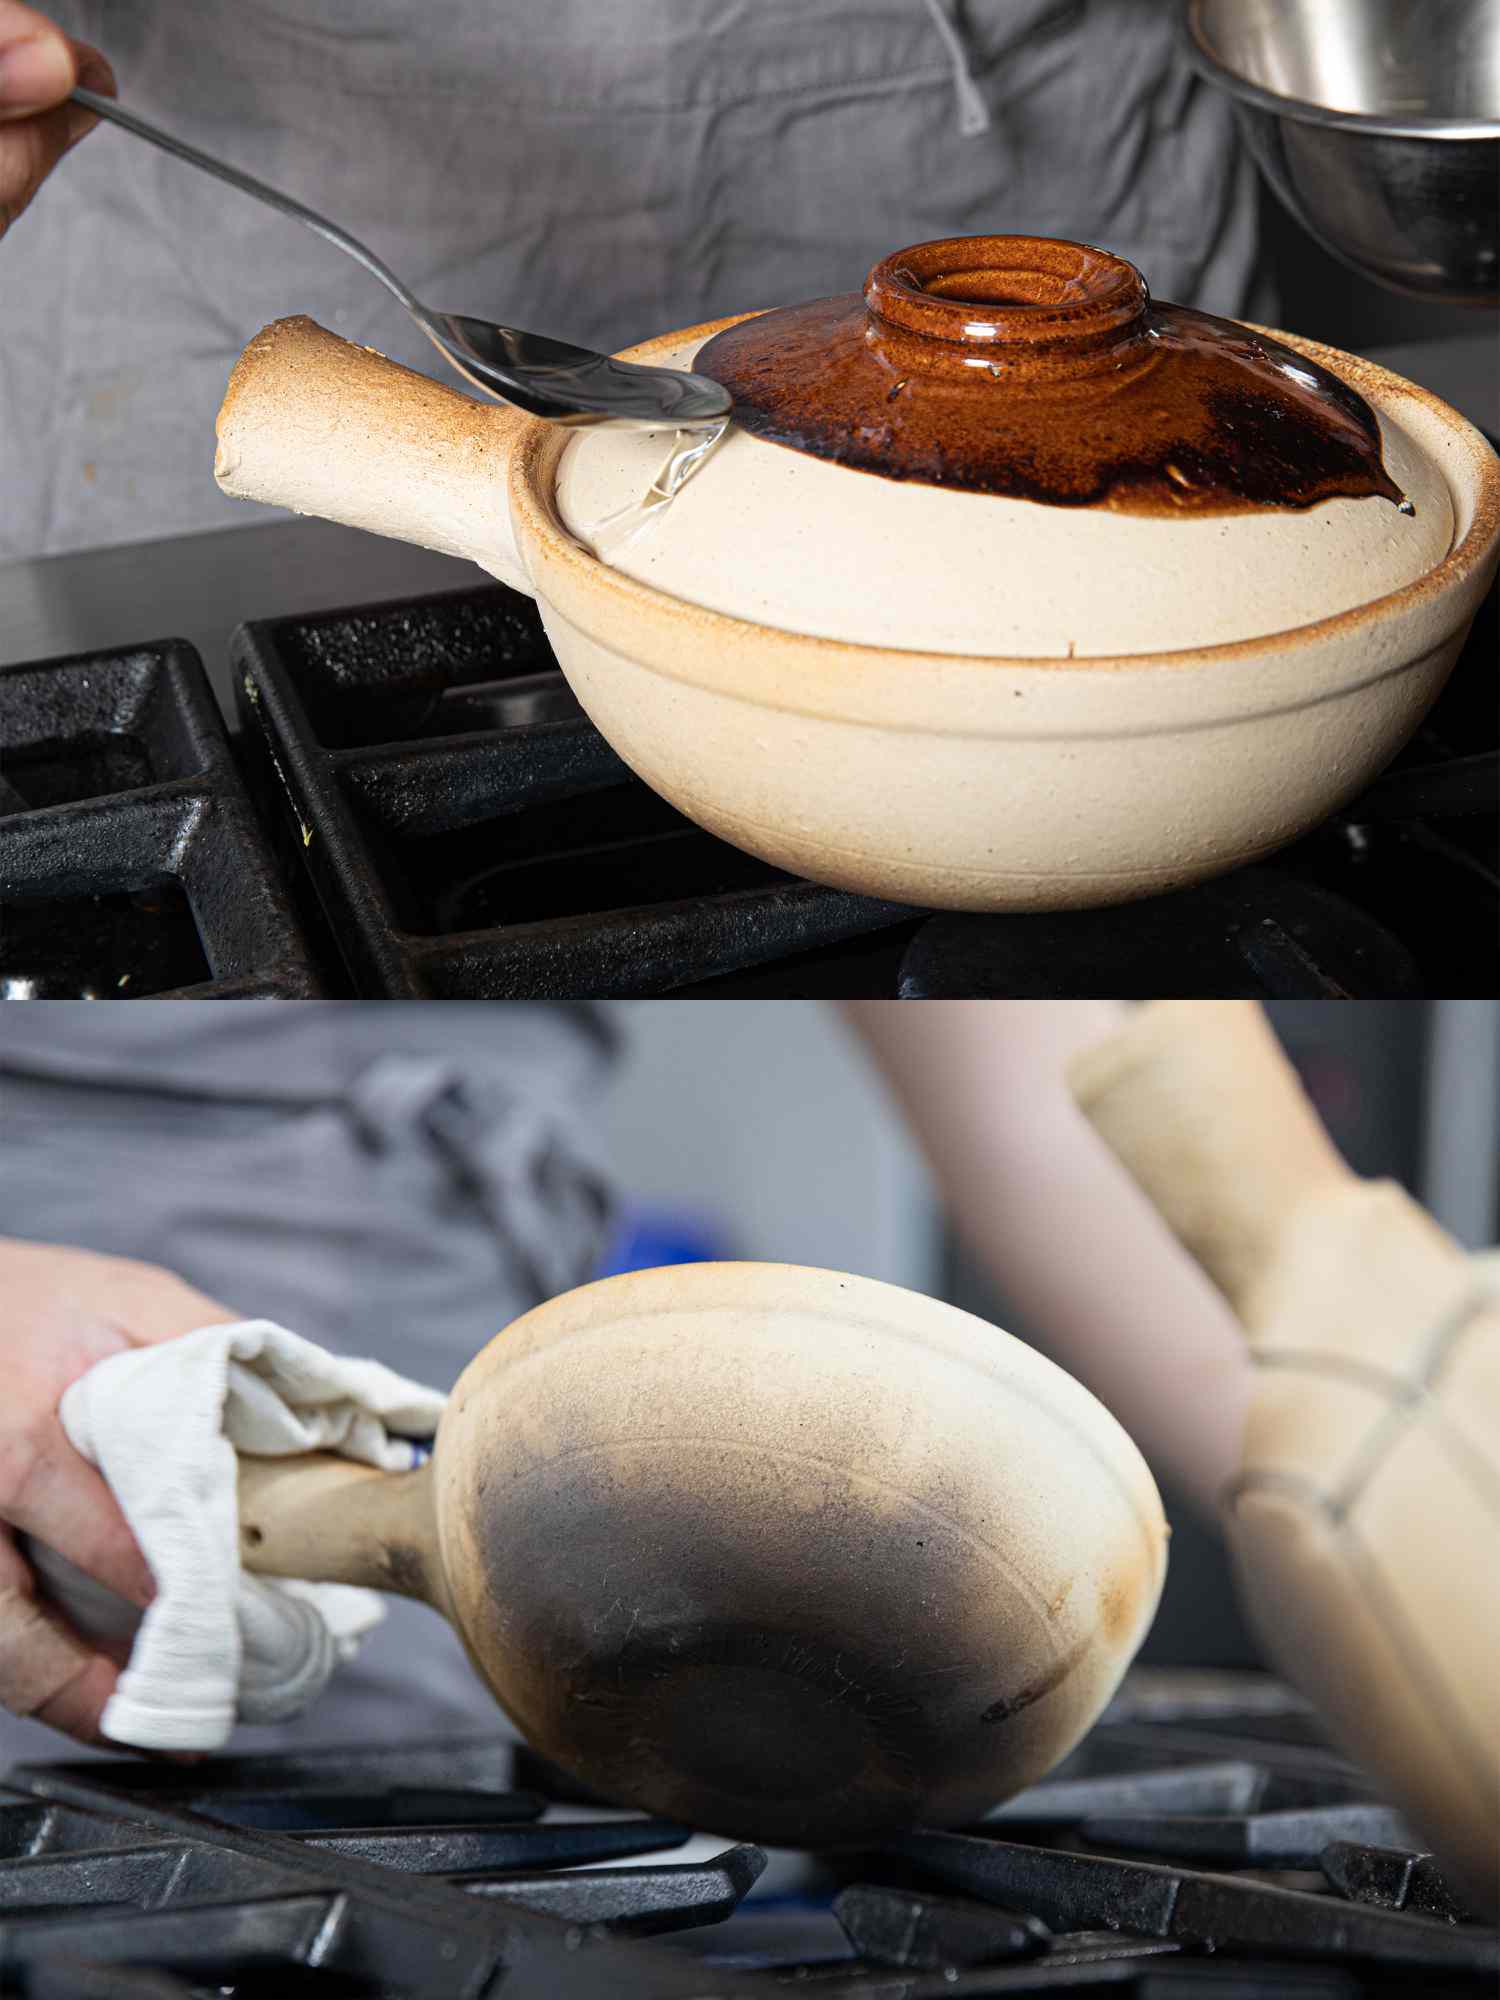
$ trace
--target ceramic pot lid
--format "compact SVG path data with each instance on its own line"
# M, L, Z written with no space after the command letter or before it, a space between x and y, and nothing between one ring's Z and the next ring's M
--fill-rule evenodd
M993 658L1065 659L1178 653L1300 627L1386 596L1428 573L1452 548L1455 501L1418 392L1355 358L1151 300L1139 272L1108 252L1045 238L988 237L927 244L885 260L859 294L761 313L715 329L666 337L634 352L662 365L701 368L731 388L736 414L724 438L668 504L644 507L672 443L669 436L600 426L572 434L555 473L562 524L610 567L663 593L754 624L856 644Z
M769 312L718 333L699 351L694 366L731 390L735 421L752 435L883 476L1067 506L1103 505L1134 512L1233 512L1261 506L1307 506L1334 497L1404 499L1382 464L1379 428L1365 400L1322 367L1235 323L1151 299L1141 274L1124 259L1082 244L1019 235L931 241L877 264L862 292Z

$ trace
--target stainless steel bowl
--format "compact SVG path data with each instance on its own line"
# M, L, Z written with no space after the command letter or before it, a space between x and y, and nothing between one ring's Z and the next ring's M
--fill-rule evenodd
M1500 305L1500 0L1187 0L1183 24L1190 58L1201 75L1232 94L1247 143L1277 194L1323 246L1359 271L1404 293L1458 303Z

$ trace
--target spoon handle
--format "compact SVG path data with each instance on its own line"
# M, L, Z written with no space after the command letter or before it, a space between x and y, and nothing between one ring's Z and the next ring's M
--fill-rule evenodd
M132 113L113 99L80 87L72 90L71 101L301 222L354 259L380 281L425 328L426 315L419 301L383 262L361 242L317 212L259 180L198 149Z
M278 1458L241 1457L238 1484L241 1560L249 1572L313 1581L352 1584L420 1599L445 1612L449 1604L437 1544L431 1462L409 1473L388 1473L326 1452Z

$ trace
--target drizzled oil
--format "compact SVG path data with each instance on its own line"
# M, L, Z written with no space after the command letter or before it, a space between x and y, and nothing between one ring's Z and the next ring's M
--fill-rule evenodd
M599 560L609 562L637 542L663 518L672 502L714 453L730 426L727 418L709 430L677 430L669 454L642 494L595 521L581 538Z

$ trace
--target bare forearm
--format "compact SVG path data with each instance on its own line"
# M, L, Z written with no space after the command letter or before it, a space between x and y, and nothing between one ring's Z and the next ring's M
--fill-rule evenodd
M1249 1378L1244 1343L1229 1309L1078 1112L1066 1088L1063 1065L1076 1050L1109 1034L1125 1015L1122 1002L848 1002L844 1014L863 1036L926 1153L954 1223L1055 1359L1090 1387L1133 1435L1157 1468L1206 1509L1237 1465Z

